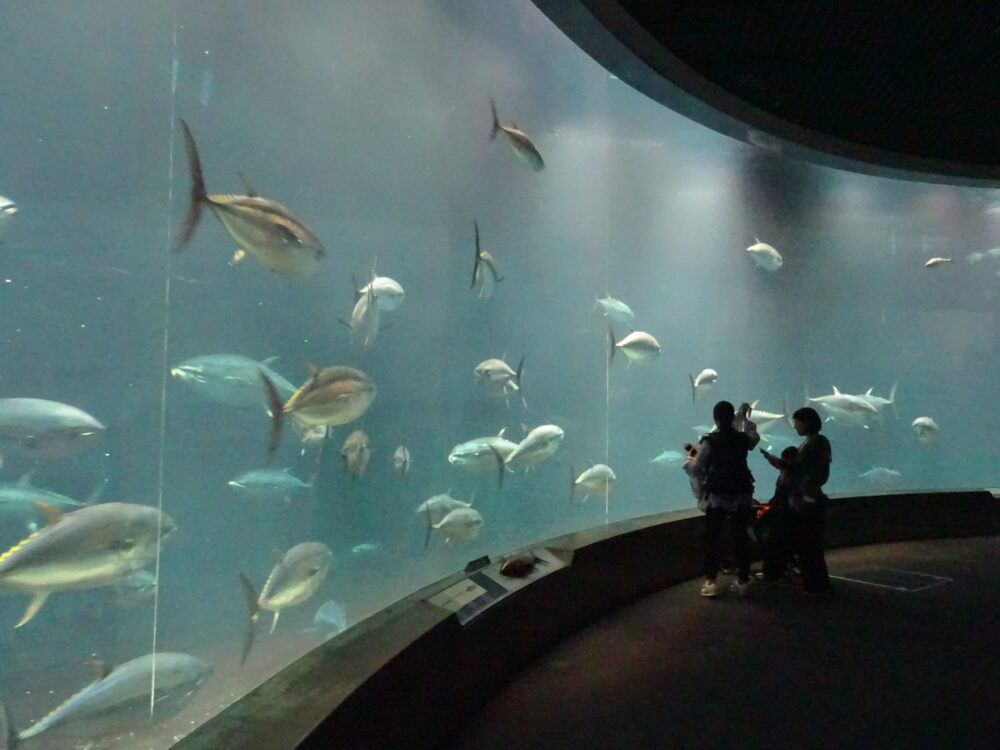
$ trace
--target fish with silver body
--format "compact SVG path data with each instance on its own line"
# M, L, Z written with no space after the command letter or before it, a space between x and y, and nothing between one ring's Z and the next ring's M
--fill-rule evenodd
M755 263L761 268L768 271L773 272L781 268L783 264L783 259L781 255L774 247L757 239L754 244L745 249L751 256Z
M674 465L678 465L684 460L685 456L681 451L673 450L665 450L649 461L649 464L654 467L660 468Z
M481 362L474 368L474 374L478 382L485 385L492 393L498 396L503 395L507 400L507 404L509 408L509 390L520 392L523 407L527 408L521 387L524 359L523 355L517 369L513 369L502 359L492 358Z
M33 486L30 481L31 472L27 472L14 483L0 483L0 514L6 515L11 514L25 519L31 531L35 531L39 528L37 522L44 519L44 514L40 510L39 502L62 511L70 511L96 503L102 494L107 484L106 480L102 481L85 500L80 501L52 491Z
M924 267L928 268L932 268L940 265L946 263L951 263L953 258L935 257L928 260L924 263Z
M696 401L698 396L699 391L708 391L718 382L718 372L710 368L704 368L697 376L689 375L692 389L692 402Z
M913 420L911 424L911 429L918 441L924 445L929 445L935 442L939 438L940 428L933 418L926 416L922 416Z
M0 239L3 236L6 226L18 211L16 204L10 199L0 196Z
M833 385L833 393L818 397L811 397L806 393L807 403L816 404L826 412L828 420L833 419L843 424L858 426L866 426L879 416L879 409L867 400L854 395L842 393Z
M448 456L448 462L454 466L478 472L489 471L496 468L496 452L504 460L517 448L517 444L503 437L504 429L498 435L477 438L454 446Z
M481 286L477 297L484 299L491 299L494 293L496 284L503 280L494 257L487 251L481 249L478 222L474 219L475 243L475 255L470 289L474 289L477 285Z
M591 495L607 499L616 476L613 470L605 464L601 463L592 466L574 478L574 470L570 466L570 502L572 502L575 493L580 491L584 493L583 501L587 500Z
M183 361L171 369L170 374L199 394L213 401L237 407L262 407L266 409L268 405L265 391L261 388L261 374L266 375L274 385L282 399L287 399L296 391L293 384L269 367L278 357L271 357L261 362L241 355L225 353L217 353L194 357Z
M312 485L292 475L289 467L280 470L272 469L257 469L246 472L226 483L244 495L255 498L270 500L279 499L289 502L295 493L311 489Z
M326 600L318 609L313 618L312 625L305 631L319 633L324 639L329 638L345 630L348 625L346 610L342 603L333 600Z
M272 611L273 615L270 632L274 632L281 611L285 608L299 604L309 599L316 591L325 579L332 562L333 554L325 544L318 542L303 542L291 548L276 562L258 596L248 577L240 572L239 577L248 606L248 620L242 649L241 664L245 662L253 645L257 619L261 610Z
M88 448L106 429L104 425L85 411L67 404L35 398L0 398L0 467L5 455L14 455L34 460L60 458L75 455Z
M354 479L362 479L371 455L369 437L361 430L355 430L348 436L343 444L340 452L345 461L345 465L348 472Z
M212 667L200 658L185 653L157 652L136 658L119 665L85 687L44 717L17 735L17 741L27 740L55 727L69 731L74 726L102 716L113 722L113 731L121 731L124 721L141 722L148 726L150 719L149 709L155 674L155 693L152 697L153 719L163 719L181 708L212 672Z
M553 424L545 424L533 428L517 446L504 460L505 465L521 465L527 467L535 466L553 455L557 450L564 438L565 434L562 428Z
M399 445L395 450L393 456L393 465L395 469L405 481L407 477L411 464L411 458L410 453L407 447L403 445Z
M289 416L301 427L306 430L349 423L362 415L375 399L377 389L373 381L363 372L355 368L340 366L331 366L321 370L310 363L307 367L311 377L283 404L276 387L266 375L261 375L268 397L271 419L268 453L272 455L280 440L284 417Z
M484 522L482 515L472 507L460 507L451 511L437 523L432 525L434 529L444 534L446 542L457 541L469 541L477 537Z
M289 276L303 277L314 271L325 250L318 239L305 224L280 203L261 197L248 188L247 195L209 195L206 189L197 147L188 125L181 120L191 176L190 202L184 222L179 231L175 251L180 251L190 240L196 229L203 206L207 205L239 248L273 271Z
M633 331L620 340L616 340L615 334L609 325L609 339L610 345L609 364L613 361L616 350L620 349L627 357L628 367L634 362L641 363L645 362L659 354L661 348L657 340L651 334L641 331Z
M862 480L865 484L878 489L889 489L898 485L902 479L902 475L899 471L883 467L874 467L858 475L858 478Z
M627 325L634 322L635 316L632 310L625 302L606 295L606 297L597 299L595 305L595 311L599 308L601 312L607 319L617 323Z
M32 619L53 592L92 589L115 584L125 576L144 567L156 559L158 552L171 536L177 526L169 516L153 507L117 502L85 507L65 515L53 508L48 508L49 524L0 555L0 587L29 594L32 598L24 615L15 627L20 627Z
M466 508L471 507L471 503L464 502L451 497L448 492L435 495L426 500L417 507L416 513L427 517L429 526L433 526L443 520L450 512L459 508Z
M340 321L351 330L352 344L357 345L364 349L374 344L380 330L381 309L378 303L374 287L368 284L366 293L358 297L354 305L349 321Z
M535 171L541 171L544 167L544 162L540 153L530 138L513 123L509 126L500 125L494 100L490 99L492 119L492 126L489 139L491 142L496 139L497 135L502 132L506 138L513 152L521 162Z
M359 298L372 294L380 311L384 312L393 311L401 305L405 298L405 291L398 282L391 278L383 276L377 276L373 274L372 279L363 287L357 291Z

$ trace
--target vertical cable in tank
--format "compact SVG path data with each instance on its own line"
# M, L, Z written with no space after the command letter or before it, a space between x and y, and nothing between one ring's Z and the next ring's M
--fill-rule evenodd
M172 38L172 57L170 87L170 116L169 125L170 143L168 151L168 201L165 255L164 308L161 372L161 393L158 466L157 478L158 540L156 547L154 578L156 582L153 597L154 609L153 614L151 654L152 661L149 712L151 719L154 713L156 680L156 658L158 631L158 610L160 590L160 568L162 537L163 492L165 472L165 449L166 399L168 372L170 306L171 288L172 229L174 166L174 129L176 121L176 98L179 63L177 52L177 8L175 4Z
M604 463L610 467L610 357L604 357L606 378L605 379L605 444ZM606 241L604 256L604 272L606 293L606 297L610 297L608 246ZM605 499L605 524L607 525L609 521L609 494L607 485L604 492ZM605 236L607 241L607 231L605 231Z

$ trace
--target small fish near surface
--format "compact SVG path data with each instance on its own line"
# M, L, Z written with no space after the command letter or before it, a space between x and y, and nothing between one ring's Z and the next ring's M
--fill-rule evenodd
M408 449L405 445L400 445L395 450L393 456L393 464L395 469L405 482L409 472L411 464L411 457Z
M268 500L279 499L289 502L294 494L312 489L312 485L292 475L289 467L280 470L272 469L259 469L248 471L229 481L228 485L246 496Z
M508 364L501 359L493 358L481 362L474 368L474 374L478 382L484 384L496 395L503 395L509 408L509 390L517 391L521 396L523 407L527 408L521 387L524 358L523 355L516 370L512 369Z
M774 247L755 238L755 243L745 249L751 256L755 263L762 269L772 272L779 270L783 264L783 259L781 255Z
M945 263L952 263L952 258L935 257L928 260L924 263L924 267L928 268L932 268Z
M241 355L225 353L217 353L195 357L183 361L171 369L170 374L201 395L213 401L236 407L267 407L268 403L265 392L261 388L260 374L266 375L276 387L281 398L286 399L296 390L293 384L269 367L276 357L258 361Z
M363 372L354 368L342 366L331 366L321 370L311 363L306 366L311 376L283 405L277 388L266 375L261 375L267 394L271 415L271 426L268 450L269 456L273 454L280 440L284 417L289 416L301 427L308 430L346 424L360 417L369 407L374 400L377 390L373 381Z
M179 251L190 241L198 224L203 206L207 205L239 248L273 271L290 276L305 276L314 270L326 252L318 239L305 224L280 203L261 197L251 190L245 195L209 195L205 186L200 159L194 138L186 122L181 121L192 181L189 206L184 222L179 231L175 250Z
M474 289L478 284L480 288L478 297L485 299L491 299L494 293L496 284L504 279L499 273L497 264L493 256L488 252L481 249L478 222L474 219L475 243L475 256L470 289Z
M714 369L708 368L704 368L697 376L689 375L692 389L692 402L696 401L698 396L699 390L704 391L710 390L718 381L718 374Z
M32 619L53 592L92 589L115 584L125 576L146 566L156 558L157 552L169 539L177 526L169 516L153 507L126 503L104 503L63 514L55 508L45 506L49 524L0 555L0 587L28 594L32 599L24 615L15 627L20 627Z
M521 162L535 171L541 171L545 166L541 154L528 136L513 123L509 126L502 126L499 121L495 102L490 98L492 125L489 141L494 141L499 133L503 133L514 153Z
M584 495L583 501L587 500L591 495L607 499L610 493L612 485L617 478L614 472L607 464L600 463L592 466L574 478L575 471L570 466L570 491L569 498L571 504L576 492L583 491Z
M258 596L248 577L240 572L239 577L247 603L249 613L240 664L245 663L253 644L257 621L261 609L274 612L270 632L274 632L280 613L284 608L297 605L309 599L324 581L332 562L332 552L325 544L318 542L304 542L290 548L278 561L272 570Z
M636 318L631 308L624 302L607 295L603 298L597 298L594 310L600 309L601 313L609 320L621 324L627 325L633 323Z
M0 196L0 238L2 238L8 224L18 210L16 204L10 199Z
M355 479L362 479L371 455L369 437L361 430L355 430L346 439L341 448L341 455L344 459L347 472Z
M55 728L71 732L74 726L86 726L88 731L92 730L91 721L101 717L110 721L106 732L119 731L128 726L148 726L151 720L150 706L155 674L155 692L152 696L153 714L152 721L161 720L175 713L188 702L190 698L212 672L212 667L200 658L185 653L157 652L136 658L122 664L107 672L65 701L47 715L16 735L17 742L29 739Z
M633 362L641 363L646 362L660 353L660 346L657 340L651 335L642 331L633 331L620 340L616 340L614 332L609 325L609 342L610 346L609 359L609 364L613 361L616 350L620 349L627 357L628 367Z
M933 444L938 439L940 431L939 427L932 417L922 416L913 420L911 424L911 429L920 444L927 445Z
M33 460L62 458L78 454L89 447L106 429L104 425L88 413L76 407L63 403L34 398L0 398L0 468L5 455L15 455Z

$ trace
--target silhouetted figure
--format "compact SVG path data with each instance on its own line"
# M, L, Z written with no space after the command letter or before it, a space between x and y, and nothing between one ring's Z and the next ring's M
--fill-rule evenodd
M738 579L730 588L740 596L746 593L749 581L750 563L750 542L747 531L752 512L753 477L747 464L747 455L759 442L755 424L749 420L749 405L741 406L740 423L745 431L738 431L734 426L735 413L733 405L727 401L720 401L713 408L713 417L718 430L706 435L701 439L696 457L684 467L688 473L701 481L704 487L705 524L704 547L704 566L705 582L700 590L703 597L716 597L719 593L716 582L722 558L722 536L727 523L731 525L731 534L738 570Z
M793 507L790 516L791 549L798 554L804 592L818 595L833 592L824 558L823 543L826 510L828 499L822 489L829 477L829 466L832 460L832 451L829 441L819 433L823 423L815 409L805 406L793 413L793 424L797 434L805 437L794 460L788 461L761 450L762 455L778 470L788 470L801 495L800 501Z
M766 505L766 509L756 524L756 535L761 544L763 561L762 573L757 576L768 583L784 582L788 577L788 567L794 554L793 541L794 509L802 505L802 493L795 480L791 467L797 459L799 452L796 447L786 447L781 454L781 458L785 463L776 481L774 495Z

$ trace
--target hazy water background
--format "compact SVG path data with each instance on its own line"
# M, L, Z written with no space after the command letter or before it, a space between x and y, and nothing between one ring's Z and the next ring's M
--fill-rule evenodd
M900 489L996 486L998 257L968 264L967 255L1000 245L997 191L864 177L797 162L716 134L643 97L593 63L527 2L340 0L276 6L260 2L49 2L5 9L1 28L0 192L21 207L0 247L1 395L48 398L84 407L110 428L100 446L78 458L34 467L34 483L81 498L106 477L105 499L161 504L180 529L163 553L156 647L213 658L213 693L235 697L284 663L276 659L326 598L344 602L351 622L484 554L494 555L571 530L693 504L679 469L651 470L649 459L696 436L718 398L755 401L772 412L830 390L886 394L898 382L897 417L869 430L827 424L835 456L829 490L838 494L870 492L857 475L875 465L901 471ZM373 377L380 393L359 424L337 428L325 452L314 496L289 505L242 500L225 482L265 460L267 416L207 401L164 374L183 359L218 351L279 360L272 366L297 385L306 378L304 363L356 365ZM92 653L118 663L150 651L153 605L121 611L104 591L55 594L31 623L13 632L27 599L16 594L0 598L0 687L20 725L41 716L88 679L81 665ZM316 277L291 281L248 260L230 268L233 243L208 211L183 255L168 252L187 199L189 177L176 122L183 116L198 140L209 192L238 192L237 170L304 219L328 249ZM335 568L312 601L288 611L242 672L235 668L244 613L236 571L262 585L278 551L305 540L322 540L335 551ZM451 446L472 438L550 422L563 426L567 436L556 457L495 491L492 478L465 477L445 461ZM365 278L377 257L378 271L400 281L408 295L371 350L354 349L343 325L353 303L350 276ZM627 302L663 347L656 362L627 368L620 355L607 371L607 329L593 302L607 292ZM446 545L436 536L426 550L418 503L448 490L481 510L486 524L475 542ZM525 408L483 395L471 374L478 361L504 355L513 366L523 354ZM619 477L609 501L567 505L569 466L581 471L590 460L609 463ZM488 143L491 96L505 125L514 122L532 137L547 162L540 174L523 168L503 141ZM488 302L469 290L475 217L505 279ZM363 481L348 478L336 452L355 426L369 433L374 453ZM743 249L757 237L780 249L786 264L773 275L756 267ZM315 466L287 434L275 462L304 478ZM693 404L688 377L707 366L720 372L720 385ZM916 443L909 422L924 414L938 421L942 438L931 447ZM399 443L409 446L414 466L405 484L392 470L391 455ZM756 456L757 497L769 497L775 474ZM23 526L3 521L3 548L23 537ZM12 459L1 473L6 482L32 467ZM922 263L938 254L955 260L931 271ZM350 552L362 542L379 545L369 557Z

